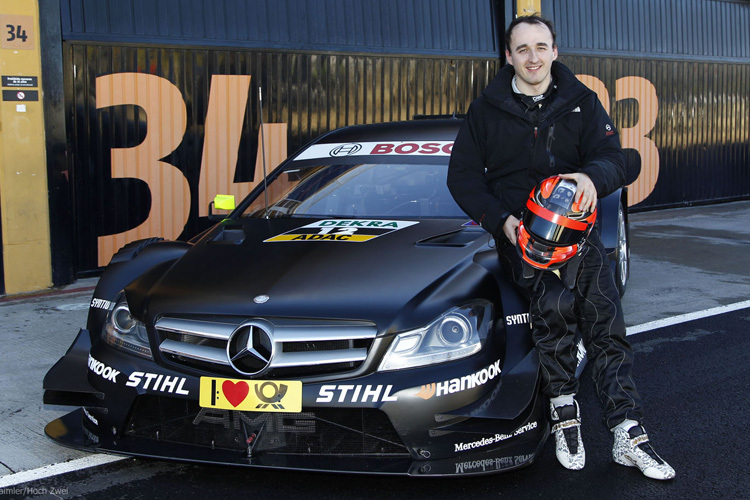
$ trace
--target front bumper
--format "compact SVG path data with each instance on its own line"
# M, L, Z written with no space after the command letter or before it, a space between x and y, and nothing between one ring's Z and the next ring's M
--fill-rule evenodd
M198 402L200 378L172 371L154 363L136 358L95 342L93 348L89 331L81 330L72 347L45 376L45 403L71 405L83 407L49 423L44 431L57 442L77 449L185 461L300 470L419 475L459 475L497 472L529 465L535 460L549 432L541 396L537 392L538 361L534 350L515 366L500 373L499 362L474 357L439 366L397 372L377 373L355 379L303 384L301 412L236 411L201 407Z

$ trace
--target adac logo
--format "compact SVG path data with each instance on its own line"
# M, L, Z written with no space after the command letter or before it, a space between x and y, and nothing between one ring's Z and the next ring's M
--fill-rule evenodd
M412 221L375 220L370 219L362 220L347 220L332 219L315 222L295 229L268 239L263 242L310 241L365 242L392 232L400 230L419 223Z

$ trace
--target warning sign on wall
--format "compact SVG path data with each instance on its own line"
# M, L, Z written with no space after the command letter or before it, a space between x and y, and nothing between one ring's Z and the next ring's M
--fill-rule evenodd
M38 76L26 76L2 75L2 87L38 87Z
M39 101L38 91L34 90L2 90L2 101Z

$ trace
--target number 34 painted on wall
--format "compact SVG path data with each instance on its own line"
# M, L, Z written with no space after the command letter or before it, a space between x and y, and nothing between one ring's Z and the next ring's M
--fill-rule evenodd
M191 201L188 181L178 168L161 160L177 148L183 139L187 123L186 105L179 89L166 79L154 75L138 73L118 73L98 77L96 81L97 109L121 105L137 105L145 111L148 125L146 138L138 145L130 148L112 148L111 153L111 178L134 178L142 180L148 185L152 200L151 209L146 220L137 227L121 233L98 237L98 266L106 265L113 254L126 243L138 239L159 236L169 239L178 238L188 220ZM209 102L204 131L204 140L199 181L199 216L206 216L209 201L217 194L233 194L238 198L244 197L261 179L243 183L233 183L251 77L248 75L212 75ZM279 164L287 155L287 124L270 123L264 125L264 147L266 163L270 168ZM259 147L256 165L263 161Z

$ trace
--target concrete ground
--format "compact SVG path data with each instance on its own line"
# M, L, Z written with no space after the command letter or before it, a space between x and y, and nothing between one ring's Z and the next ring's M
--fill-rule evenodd
M750 200L732 203L630 214L631 277L623 302L626 325L636 325L673 316L741 302L750 299Z
M748 301L750 296L750 201L630 214L631 253L631 277L623 303L626 321L629 327L684 314ZM3 355L0 365L0 379L3 383L3 397L0 403L0 476L79 458L87 454L61 447L45 437L43 430L47 422L67 412L56 407L45 408L42 402L42 380L46 372L68 348L79 328L85 325L88 305L97 279L86 279L62 289L36 295L0 297L0 343Z
M68 349L79 329L85 325L88 307L96 280L83 280L59 292L30 297L7 297L0 301L0 343L3 347L3 361L0 365L0 379L3 383L3 395L0 405L0 476L50 464L50 460L63 461L84 456L86 454L58 446L51 454L52 441L43 434L46 422L67 412L53 407L48 412L42 403L42 380L47 371Z

